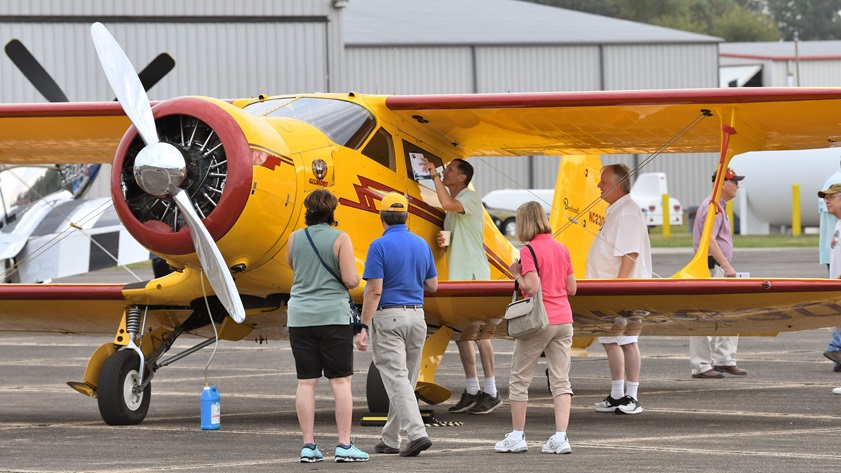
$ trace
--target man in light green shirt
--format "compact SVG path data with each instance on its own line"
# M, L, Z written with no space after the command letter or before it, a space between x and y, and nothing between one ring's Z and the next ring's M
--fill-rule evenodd
M468 188L473 175L473 166L461 159L454 159L444 169L442 175L438 174L433 163L426 163L426 169L431 173L436 193L443 209L447 212L444 222L444 230L450 232L450 240L448 246L442 234L438 234L438 246L445 249L449 280L490 280L490 270L483 243L484 214L480 195ZM496 388L494 369L494 357L493 348L489 339L474 340L478 347L485 377L483 390L479 389L475 352L470 340L456 341L466 378L466 388L459 402L448 410L453 413L487 414L503 404Z

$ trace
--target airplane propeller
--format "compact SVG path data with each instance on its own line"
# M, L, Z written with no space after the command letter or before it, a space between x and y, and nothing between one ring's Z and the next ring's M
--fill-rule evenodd
M50 102L69 102L68 98L55 81L22 42L16 39L12 39L5 46L5 52L10 59L41 94ZM171 55L164 52L155 57L139 74L140 81L147 91L156 84L175 67L175 62Z
M122 49L107 29L100 23L94 23L91 27L92 38L102 67L110 84L127 116L135 127L146 145L138 154L135 160L134 174L138 183L144 191L158 198L172 197L190 229L190 233L199 259L215 293L232 318L238 323L244 322L245 312L232 276L216 244L199 217L186 191L180 187L186 176L186 160L182 150L169 143L160 141L148 97L134 68Z

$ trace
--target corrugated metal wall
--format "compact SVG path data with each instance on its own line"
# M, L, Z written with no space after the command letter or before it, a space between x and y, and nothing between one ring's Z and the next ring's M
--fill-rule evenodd
M263 93L273 94L334 90L335 77L344 65L340 18L341 10L333 9L331 0L287 0L279 2L269 0L242 2L189 0L174 2L158 0L144 2L99 0L79 2L37 0L28 2L0 2L0 41L4 46L12 39L19 39L56 81L70 100L110 100L112 94L99 67L88 29L93 21L101 20L114 35L139 71L161 52L168 52L175 60L177 67L149 92L152 100L190 94L206 95L224 98L246 97ZM0 56L0 99L4 102L41 102L45 101L6 55Z
M416 94L473 93L474 74L471 48L467 47L348 47L346 51L345 73L343 79L344 89L360 93L379 94L395 94L399 95Z
M477 47L477 92L485 93L570 91L583 90L598 90L600 86L599 46L500 46L498 47Z
M204 95L222 98L248 97L262 93L277 94L328 89L325 36L325 23L259 23L109 23L105 25L125 50L137 70L141 70L160 53L167 52L175 59L176 67L148 92L151 99L162 99L182 95ZM18 38L48 71L70 100L111 100L113 94L100 68L90 37L88 23L30 24L0 25L0 38ZM4 54L0 74L11 79L0 82L0 102L41 102L45 100ZM275 49L272 54L256 54L247 52L267 51L266 44L290 44L296 46Z
M604 62L605 90L692 88L718 87L718 49L716 44L656 45L629 45L604 45Z

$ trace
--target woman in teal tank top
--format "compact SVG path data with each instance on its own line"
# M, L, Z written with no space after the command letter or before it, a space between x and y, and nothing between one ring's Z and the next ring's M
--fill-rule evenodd
M353 330L350 324L350 311L347 300L347 290L359 285L360 277L356 269L352 243L348 235L334 228L337 224L334 218L334 212L338 204L337 198L329 190L317 189L304 199L306 229L299 230L290 235L287 245L286 261L293 270L293 280L287 312L290 343L295 361L298 380L296 395L296 408L303 439L300 462L317 462L323 459L314 438L315 388L322 375L328 378L334 396L338 438L335 454L337 462L368 461L368 455L354 446L350 435L353 403L351 388L353 369ZM341 283L323 266L325 265L342 278Z

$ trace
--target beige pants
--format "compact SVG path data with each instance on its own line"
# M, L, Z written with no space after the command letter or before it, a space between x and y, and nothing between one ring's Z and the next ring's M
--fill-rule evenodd
M738 336L691 336L690 339L690 349L689 349L691 372L693 374L699 374L710 370L715 366L736 366L736 355L738 344ZM715 266L711 271L711 277L719 278L724 277L723 269L719 266Z
M509 400L514 401L528 401L528 389L532 381L539 358L542 352L546 356L549 373L550 386L553 398L563 394L573 394L569 378L570 362L570 351L572 342L573 328L571 323L566 323L549 326L541 332L529 338L515 341L513 353L511 374L509 384Z
M401 431L405 431L410 442L428 435L422 419L415 393L415 388L419 373L420 362L427 329L423 309L394 308L378 310L372 320L371 344L373 353L373 362L379 371L390 402L387 420L382 430L382 439L388 446L399 448Z

